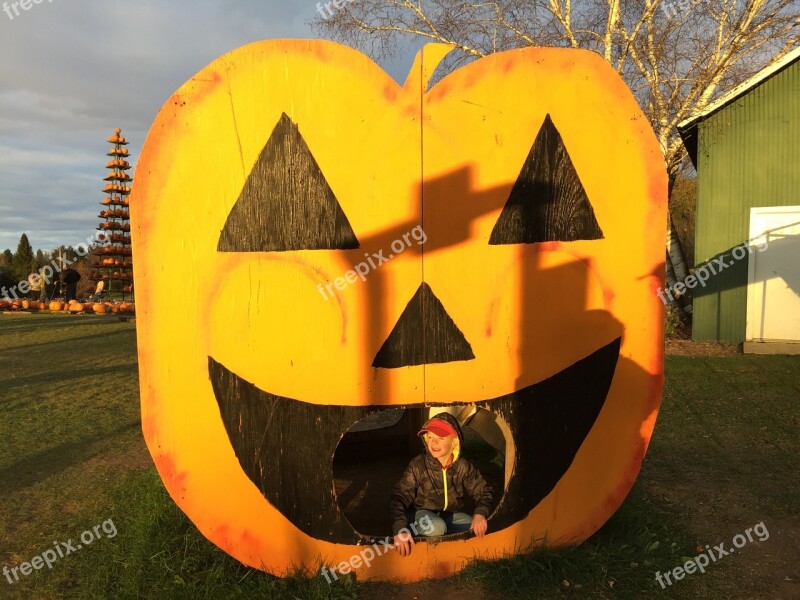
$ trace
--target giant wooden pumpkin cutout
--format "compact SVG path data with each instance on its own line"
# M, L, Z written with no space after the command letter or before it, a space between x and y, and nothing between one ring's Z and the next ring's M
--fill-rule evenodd
M599 56L579 50L532 48L495 54L461 68L428 89L431 73L448 48L431 45L421 52L405 85L400 87L364 55L330 42L279 40L252 44L217 59L178 90L158 114L139 162L132 204L143 428L147 444L169 493L207 538L244 563L283 576L299 566L336 565L360 551L360 538L336 504L330 463L342 434L363 417L389 408L475 404L498 415L508 426L509 471L486 538L464 536L418 543L408 559L392 551L356 573L358 578L408 580L451 575L472 558L516 554L535 541L576 544L595 532L618 508L635 480L655 422L662 383L662 305L655 293L663 274L666 174L657 141L626 85ZM387 260L327 300L317 290L381 251ZM392 242L420 225L427 239L388 259Z

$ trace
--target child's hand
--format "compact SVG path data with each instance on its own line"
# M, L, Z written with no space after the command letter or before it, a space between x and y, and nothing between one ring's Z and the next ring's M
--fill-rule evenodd
M415 542L409 532L402 532L394 536L394 549L399 552L403 556L409 556Z
M484 516L479 514L475 514L470 527L473 531L476 536L480 538L483 537L487 530L488 525L487 520Z

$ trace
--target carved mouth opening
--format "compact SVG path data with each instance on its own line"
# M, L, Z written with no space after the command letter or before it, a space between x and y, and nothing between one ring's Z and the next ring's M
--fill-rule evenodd
M393 406L350 406L315 404L270 393L243 379L209 356L209 376L230 443L244 472L271 505L281 512L287 520L311 537L335 543L353 544L365 540L345 517L337 500L331 467L339 442L354 424L373 414L396 409L424 409L425 405ZM502 498L489 520L489 533L503 529L524 519L553 489L569 468L603 407L615 373L622 338L618 338L549 378L506 395L473 403L503 419L508 425L515 452ZM445 406L452 409L467 405L455 402Z
M440 408L419 407L406 409L396 408L373 414L354 424L345 434L337 446L333 460L333 478L337 503L346 520L362 538L381 538L392 535L388 507L394 486L401 477L410 459L425 451L421 438L416 435L424 423L435 414L446 411L460 421L464 440L460 456L473 463L493 490L492 513L503 497L513 463L514 447L508 426L501 418L487 410L474 405ZM467 498L463 511L473 515L474 504ZM437 539L451 539L464 534L450 534Z

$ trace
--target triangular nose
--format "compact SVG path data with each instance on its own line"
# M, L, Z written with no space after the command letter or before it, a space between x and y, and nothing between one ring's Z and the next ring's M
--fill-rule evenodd
M423 282L407 305L394 327L375 357L372 367L397 368L406 366L468 360L475 358L470 345L442 304L427 284Z

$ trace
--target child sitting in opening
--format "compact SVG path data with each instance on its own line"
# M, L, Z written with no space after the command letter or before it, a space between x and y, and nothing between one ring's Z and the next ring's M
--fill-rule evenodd
M391 499L390 508L395 548L403 557L410 554L414 541L407 528L410 523L417 523L427 518L432 525L425 530L426 535L435 536L472 530L480 538L486 533L488 517L492 502L492 490L475 466L459 455L463 439L459 422L449 413L441 413L427 421L418 435L423 437L426 452L412 459L401 478L395 486ZM459 511L464 507L464 495L471 497L475 504L474 517Z

